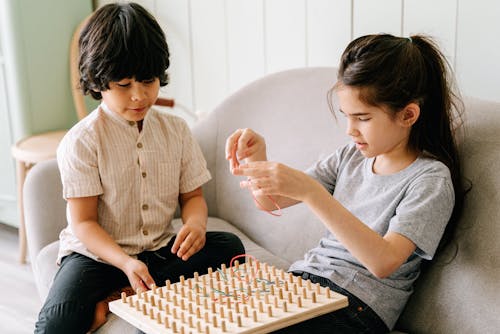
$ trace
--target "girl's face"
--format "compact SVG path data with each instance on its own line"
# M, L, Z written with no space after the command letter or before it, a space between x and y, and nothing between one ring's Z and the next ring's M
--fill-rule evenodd
M110 89L101 92L104 103L114 112L126 120L131 121L138 121L143 120L149 109L155 103L158 96L160 84L158 78L153 78L153 79L140 82L135 80L135 78L126 78L116 82L110 82L109 85Z
M346 132L356 144L356 146L365 157L400 157L400 154L407 155L408 151L407 147L409 135L411 127L403 118L403 112L398 112L396 115L392 114L388 108L368 105L359 99L359 89L347 86L342 86L337 91L341 111L347 119L347 125Z

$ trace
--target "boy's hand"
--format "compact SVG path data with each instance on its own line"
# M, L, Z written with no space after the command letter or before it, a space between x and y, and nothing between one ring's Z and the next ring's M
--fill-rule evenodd
M226 142L225 151L226 155L226 159L230 161L230 170L232 171L240 165L238 160L247 159L247 161L267 161L266 146L264 138L251 129L246 129L239 129L229 136Z
M188 260L191 256L200 250L205 245L206 237L206 229L204 224L200 224L194 221L192 222L186 222L179 231L177 235L173 245L171 251L184 261Z
M142 291L146 291L152 288L155 284L154 280L149 273L147 266L141 261L131 257L125 264L123 271L127 276L133 290L138 293Z

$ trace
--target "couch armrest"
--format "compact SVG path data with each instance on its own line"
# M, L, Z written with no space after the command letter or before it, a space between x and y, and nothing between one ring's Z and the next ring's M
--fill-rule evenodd
M60 232L67 224L65 212L66 208L66 203L62 196L62 186L56 159L37 163L28 173L24 186L24 211L28 248L32 265L34 264L37 256L41 249L47 245L57 240Z

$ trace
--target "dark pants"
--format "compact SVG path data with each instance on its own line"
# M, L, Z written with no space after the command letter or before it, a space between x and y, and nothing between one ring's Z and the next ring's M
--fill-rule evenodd
M294 273L294 275L300 276L304 279L309 279L314 283L320 283L321 286L328 287L332 290L348 297L349 305L345 308L340 309L336 311L322 315L274 332L276 334L298 334L309 333L320 334L324 333L349 334L388 333L389 329L376 313L367 305L349 292L341 288L331 281L322 277L303 272Z
M93 320L96 303L105 298L112 292L126 286L130 285L126 275L116 267L96 261L77 253L73 253L64 258L54 280L46 300L40 312L38 321L35 327L35 333L48 333L52 334L61 333L67 334L86 333L89 329ZM177 282L180 276L192 277L195 271L201 275L207 273L208 266L217 269L223 263L228 266L232 258L245 252L243 245L236 235L224 232L207 232L205 246L185 262L170 252L174 239L165 247L153 252L146 251L138 255L138 259L144 262L148 267L150 273L158 286L164 286L167 279L173 282Z

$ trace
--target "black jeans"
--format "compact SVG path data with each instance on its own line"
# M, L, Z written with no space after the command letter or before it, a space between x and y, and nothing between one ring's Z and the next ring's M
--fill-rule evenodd
M304 272L294 272L293 274L297 276L302 276L303 279L309 279L314 283L320 283L321 286L328 287L332 290L348 297L349 305L345 308L340 309L336 311L322 315L274 332L276 334L298 334L309 333L320 334L324 333L349 334L387 333L390 331L385 324L373 310L358 298L329 280L325 278Z
M35 333L66 334L86 333L89 329L93 320L96 303L105 298L112 292L130 284L126 275L116 267L96 261L77 253L73 253L63 259L42 309L35 327ZM206 232L206 245L185 262L170 252L174 239L165 247L153 252L146 251L138 255L139 259L147 265L150 273L158 286L164 286L167 279L173 282L177 282L180 276L192 277L195 271L201 275L207 273L208 266L217 269L224 262L228 267L232 257L246 253L241 241L235 234L224 232Z

